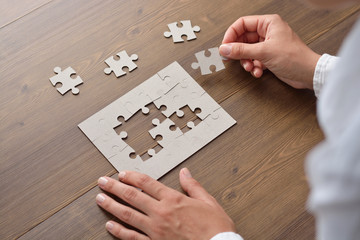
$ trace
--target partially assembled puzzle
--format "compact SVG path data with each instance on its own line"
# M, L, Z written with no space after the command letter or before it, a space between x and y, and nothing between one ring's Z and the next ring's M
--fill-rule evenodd
M139 171L157 179L185 160L236 123L234 119L209 95L205 91L177 62L174 62L130 91L78 125L78 126L89 139L118 171L127 170ZM159 110L163 105L167 108L161 112L167 118L161 122L157 119L152 120L154 127L148 131L154 140L159 135L163 138L157 142L163 148L156 154L154 149L149 149L148 154L152 157L144 162L139 155L123 140L127 137L127 133L123 131L118 135L114 129L122 124L117 118L122 117L126 122L136 113L141 110L145 115L150 111L146 106L152 102ZM184 114L180 109L187 105L202 121L196 125L192 122L188 122L187 125L191 130L183 133L180 128L169 129L176 124L169 118L173 113L182 118ZM196 109L200 109L200 112L196 111Z

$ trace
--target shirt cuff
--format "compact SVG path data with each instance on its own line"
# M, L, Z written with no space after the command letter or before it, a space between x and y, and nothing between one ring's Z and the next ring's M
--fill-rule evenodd
M243 240L243 239L240 235L233 232L222 232L224 233L220 233L211 238L210 240Z
M328 54L323 54L319 59L316 66L313 79L313 87L316 97L319 97L322 88L326 81L327 81L329 74L334 67L338 58L339 57L332 56Z

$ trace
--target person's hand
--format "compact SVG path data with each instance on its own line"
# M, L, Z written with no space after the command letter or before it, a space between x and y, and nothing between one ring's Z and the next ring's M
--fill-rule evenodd
M239 60L244 69L257 78L261 77L264 69L268 69L276 75L281 80L295 88L306 88L313 89L313 77L316 65L320 56L314 52L303 42L280 16L276 15L265 15L261 16L253 16L241 17L228 28L226 32L220 48L220 54L226 58Z
M208 240L217 234L223 232L235 232L234 223L228 216L217 202L196 180L192 178L189 170L185 168L180 171L180 181L182 188L186 191L189 197L173 189L167 187L146 175L135 172L128 171L119 173L120 182L108 177L101 177L97 184L104 190L117 196L138 210L133 209L118 202L103 193L98 194L95 201L105 210L112 214L125 223L130 225L143 232L144 234L131 230L116 222L110 221L106 223L106 229L113 235L122 239L136 239L140 240L159 239L194 239L199 240L204 239Z

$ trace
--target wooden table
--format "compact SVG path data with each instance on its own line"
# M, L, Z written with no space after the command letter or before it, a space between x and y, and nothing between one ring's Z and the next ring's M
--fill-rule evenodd
M268 71L261 79L254 79L240 68L238 62L226 62L226 70L205 76L200 75L200 71L191 69L191 63L195 61L194 53L219 45L228 26L240 16L256 14L279 13L308 45L320 53L326 52L335 54L341 42L355 20L360 8L355 7L337 12L313 10L295 1L287 0L198 1L84 0L69 1L59 0L14 1L1 0L0 23L0 239L112 239L103 226L112 217L96 206L94 197L101 190L95 185L99 176L116 176L116 171L77 127L79 123L124 94L172 62L177 60L203 88L236 120L237 124L159 180L169 186L179 190L178 173L181 167L188 167L192 173L221 204L234 220L238 230L245 239L310 239L314 237L314 219L305 209L308 188L303 168L306 153L323 138L317 123L315 109L316 99L311 91L293 89L281 82ZM123 49L139 55L138 69L118 79L104 74L105 59ZM62 97L49 82L55 66L74 68L84 81L77 96L68 93ZM196 40L178 44L162 36L169 22L188 19L202 28ZM149 130L139 117L130 121L143 132ZM140 134L132 140L141 142ZM145 149L151 141L139 146Z

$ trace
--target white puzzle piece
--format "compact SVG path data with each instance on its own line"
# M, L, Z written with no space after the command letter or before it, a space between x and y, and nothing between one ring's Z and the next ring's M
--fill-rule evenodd
M54 67L54 72L58 74L50 78L50 81L54 87L57 83L61 83L63 85L60 87L56 89L63 95L71 89L73 94L77 94L79 93L79 89L75 87L83 83L83 82L79 75L75 78L70 77L75 74L77 73L70 67L69 67L62 71L60 67Z
M216 72L221 71L219 70L225 69L224 63L223 63L221 55L220 56L218 47L214 47L214 48L207 49L209 50L211 54L209 57L205 56L205 50L199 52L195 54L196 57L198 62L195 62L191 65L193 69L197 69L200 68L202 76L203 75L209 74L213 73L210 70L210 66L214 65L216 68Z
M184 21L180 21L182 25L183 26L178 26L177 22L175 22L168 24L168 25L170 32L164 32L164 35L166 38L173 37L173 42L177 43L178 42L184 42L184 40L182 38L182 36L187 36L187 40L189 41L197 38L194 32L199 32L201 27L197 26L192 27L191 22L190 20L182 20Z
M137 65L132 61L136 61L138 59L138 55L134 54L133 53L130 57L125 50L122 51L116 54L120 59L119 60L115 60L113 56L110 57L105 60L105 62L109 67L104 69L105 74L109 75L113 71L117 78L118 77L122 76L126 74L127 73L121 69L126 68L124 67L128 68L130 72L137 68Z
M177 62L174 62L132 90L90 117L78 125L79 127L89 139L118 171L125 170L129 170L138 171L147 174L156 179L159 178L203 147L237 122L228 114L204 90ZM162 113L168 117L180 110L181 106L189 106L193 111L199 107L202 111L198 115L202 121L196 125L192 121L186 125L191 129L184 134L177 125L174 130L169 128L176 124L168 118L161 122L157 119L153 119L154 128L148 130L153 139L160 135L163 138L157 142L163 148L157 152L152 148L148 150L150 158L145 161L135 151L133 147L126 144L124 140L127 136L125 129L118 135L113 128L122 124L118 119L118 116L122 116L126 121L137 112L141 110L143 111L147 104L152 102L158 106L164 105L168 108ZM125 106L128 102L132 103L131 108Z
M152 129L148 131L154 140L159 134L162 138L162 140L158 141L158 144L164 148L166 148L167 144L177 140L175 139L183 134L181 130L177 127L173 130L170 129L171 126L175 126L175 123L168 118L167 118L162 122L161 122L157 119L153 119L152 122L155 127Z

